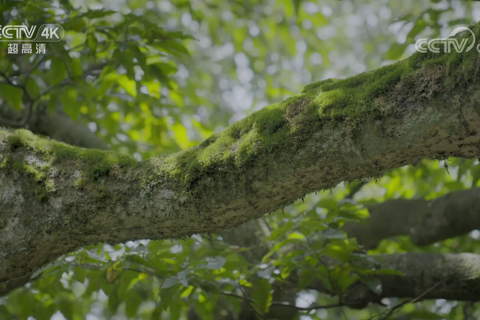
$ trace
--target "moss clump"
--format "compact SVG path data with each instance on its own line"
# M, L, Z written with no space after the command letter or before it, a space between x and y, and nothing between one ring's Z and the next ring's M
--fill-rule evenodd
M89 179L94 180L109 173L114 167L132 167L138 165L138 161L134 157L111 151L105 151L93 149L84 149L72 146L46 138L39 138L27 130L19 129L8 134L8 141L12 149L23 148L21 147L36 151L45 156L46 161L57 164L66 161L73 161L80 164L84 179Z
M440 52L438 53L429 52L425 53L421 53L417 52L408 59L411 65L422 66L438 65L446 67L446 76L443 83L448 91L456 87L463 87L469 83L478 79L478 52L476 50L478 43L474 43L473 48L467 52L457 52L452 46L449 53L444 53L444 46L439 46ZM471 45L474 39L468 31L456 37L457 41L460 43L466 39L465 48ZM480 36L480 25L476 24L468 28L473 31L475 35Z
M54 162L59 163L65 161L77 161L81 166L81 170L83 175L83 179L94 180L107 175L116 167L124 168L127 167L131 168L137 166L138 162L134 157L111 151L105 151L93 149L83 149L59 143L55 143L53 147L53 152Z
M53 192L55 190L54 183L52 180L47 180L45 183L45 188L48 194L48 192Z
M41 138L36 136L27 130L22 129L18 129L13 131L9 132L7 139L11 149L14 150L18 148L23 147L29 148L42 154L47 155L51 154L53 141L47 138Z
M42 138L38 137L26 130L16 130L7 132L7 141L12 153L2 160L0 164L0 169L11 170L24 175L31 180L31 186L30 190L40 202L48 201L48 193L55 191L54 181L46 179L50 170L50 166L55 165L61 170L64 165L67 171L69 167L81 171L81 177L75 182L75 186L84 188L91 181L96 180L103 176L117 174L119 168L127 167L131 168L138 165L138 161L133 157L114 152L89 149L76 148L47 138ZM27 162L23 157L23 148L29 151L33 150L37 153L38 161L34 163ZM96 192L96 195L100 198L108 196L105 192Z
M20 137L16 135L12 135L8 136L8 142L10 146L11 150L14 150L22 145L22 142Z
M78 188L82 188L86 185L88 181L86 179L82 178L79 178L75 181L74 186Z
M43 185L40 184L35 186L34 191L36 198L41 202L46 202L48 199L47 191L44 185Z
M305 88L304 93L314 97L314 107L320 119L326 120L343 121L348 118L355 123L381 116L381 112L374 104L375 99L389 90L406 76L415 70L413 66L407 61L403 61L391 65L385 66L374 71L363 73L351 78L339 80L323 81L316 85Z
M6 168L9 160L9 157L5 157L0 163L0 169Z
M46 175L48 171L49 166L42 166L37 169L34 165L29 165L19 161L15 161L11 156L4 159L1 164L0 169L9 170L11 169L18 173L26 176L30 181L30 190L34 193L36 198L42 202L48 200L47 194L48 190L45 181Z

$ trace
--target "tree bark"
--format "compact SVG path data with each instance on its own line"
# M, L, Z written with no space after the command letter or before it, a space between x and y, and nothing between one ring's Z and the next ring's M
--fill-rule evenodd
M480 147L480 95L477 78L448 72L440 57L421 56L416 54L411 59L345 80L328 80L310 85L300 95L266 108L235 124L221 134L213 136L197 147L176 154L161 156L139 163L132 157L108 151L85 150L35 136L26 130L0 130L0 283L23 276L61 255L83 246L100 242L116 243L145 238L156 239L177 238L203 232L214 232L236 226L282 207L311 192L336 186L340 182L381 176L385 171L417 162L425 158L444 158L450 156L470 158L478 155ZM479 66L475 55L464 61L460 67L477 70Z
M361 309L373 302L378 302L385 298L409 298L413 299L423 296L418 300L431 299L440 299L464 301L480 301L480 255L466 253L456 254L412 253L399 253L373 256L379 263L378 265L370 264L377 269L391 269L403 272L404 276L378 275L381 283L381 294L376 294L365 284L358 282L348 288L341 299L344 304L353 308ZM309 288L325 292L325 285L316 280Z
M480 229L480 187L451 193L433 200L428 201L423 199L397 199L374 205L367 206L371 216L362 223L347 223L344 228L349 237L357 238L358 242L367 249L375 248L383 239L403 235L409 235L413 243L420 246L428 245L446 239L463 235L476 229Z

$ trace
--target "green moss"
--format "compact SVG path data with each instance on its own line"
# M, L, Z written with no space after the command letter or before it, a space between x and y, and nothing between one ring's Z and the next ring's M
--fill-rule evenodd
M3 159L0 165L0 169L9 170L9 169L25 176L31 180L30 191L34 193L36 198L40 201L48 201L48 192L53 192L55 188L53 181L46 179L52 165L55 165L60 171L65 164L65 169L72 168L78 169L81 173L81 177L75 183L76 187L85 187L89 182L110 174L114 171L126 167L131 168L138 165L138 161L135 158L111 151L105 151L90 149L85 149L74 147L46 138L42 138L38 137L26 130L16 130L7 132L7 141L10 147L12 154ZM23 157L22 149L30 150L37 152L38 162L30 164ZM97 190L93 193L99 198L109 196L101 190Z
M46 155L51 154L53 141L47 138L41 138L31 133L30 131L22 129L18 129L9 133L7 140L10 145L11 149L16 149L21 147L25 147L41 153Z
M37 170L34 166L30 165L22 164L24 163L15 162L14 164L14 168L19 172L23 172L30 176L34 181L39 182L43 181L44 180L46 175L45 172Z
M9 157L5 157L0 163L0 169L3 169L7 167L9 161Z
M47 191L46 191L45 187L41 185L37 185L36 187L35 185L34 191L36 198L41 202L46 202L48 199Z
M134 157L111 151L105 151L93 149L85 149L71 146L46 138L41 138L36 136L27 130L19 129L9 134L8 139L11 148L17 149L21 147L34 150L45 156L45 161L58 164L64 161L73 161L80 164L84 178L94 180L102 176L108 175L110 171L116 167L122 168L136 166L138 163ZM30 168L25 168L30 173L34 173Z
M53 152L55 162L59 162L71 160L74 160L81 164L82 174L84 175L84 179L94 180L107 175L116 167L122 168L129 167L135 167L139 163L134 157L111 151L105 151L93 149L83 149L74 147L59 143L54 143Z
M406 60L392 65L385 66L374 71L360 74L357 76L346 79L326 82L304 93L315 96L314 102L314 106L319 117L326 121L343 121L348 118L356 124L370 118L375 118L380 116L380 110L375 106L374 101L379 96L388 91L403 78L415 70Z
M13 150L21 146L22 145L20 136L15 135L12 135L8 136L8 142L10 146L11 149Z
M74 186L78 188L82 188L86 185L88 181L86 179L82 178L79 178L75 181Z
M55 190L54 186L54 182L51 180L47 180L45 183L45 188L47 192L53 192Z
M384 101L378 98L390 99L392 94L398 96L394 91L401 82L405 89L414 86L423 85L433 94L442 93L444 86L459 86L478 77L476 73L470 71L477 62L475 49L467 53L416 53L406 60L383 67L376 70L345 79L330 79L313 83L305 87L301 94L290 98L280 103L269 106L232 125L220 134L215 134L197 147L164 158L151 160L155 165L158 174L149 176L147 180L155 180L160 175L168 175L184 183L191 184L213 170L230 171L238 169L252 161L268 163L268 154L277 150L284 152L295 152L303 141L326 125L342 125L347 127L348 137L355 140L355 133L365 121L381 119L390 111ZM424 76L424 72L430 72L432 77Z

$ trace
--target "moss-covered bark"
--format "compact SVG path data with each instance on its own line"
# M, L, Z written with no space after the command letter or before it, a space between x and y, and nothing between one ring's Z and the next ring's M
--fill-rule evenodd
M453 54L432 56L417 54L402 62L344 80L329 80L309 85L300 95L263 109L226 129L223 133L213 136L197 147L176 154L156 157L140 163L133 158L113 152L81 149L36 136L25 130L0 130L0 282L24 275L61 254L91 243L102 242L114 243L141 238L159 239L180 237L200 232L212 232L235 226L282 207L311 192L333 187L340 182L379 176L388 170L427 158L444 158L449 156L474 157L480 153L480 97L477 72L479 65L477 55L468 53L463 56Z

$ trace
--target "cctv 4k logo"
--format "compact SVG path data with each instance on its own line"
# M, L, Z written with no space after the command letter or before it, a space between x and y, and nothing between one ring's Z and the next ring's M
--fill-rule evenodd
M22 25L10 25L0 26L0 42L10 42L14 41L19 42L59 42L64 39L65 33L63 27L57 24L44 24L39 27L35 25L30 26Z

